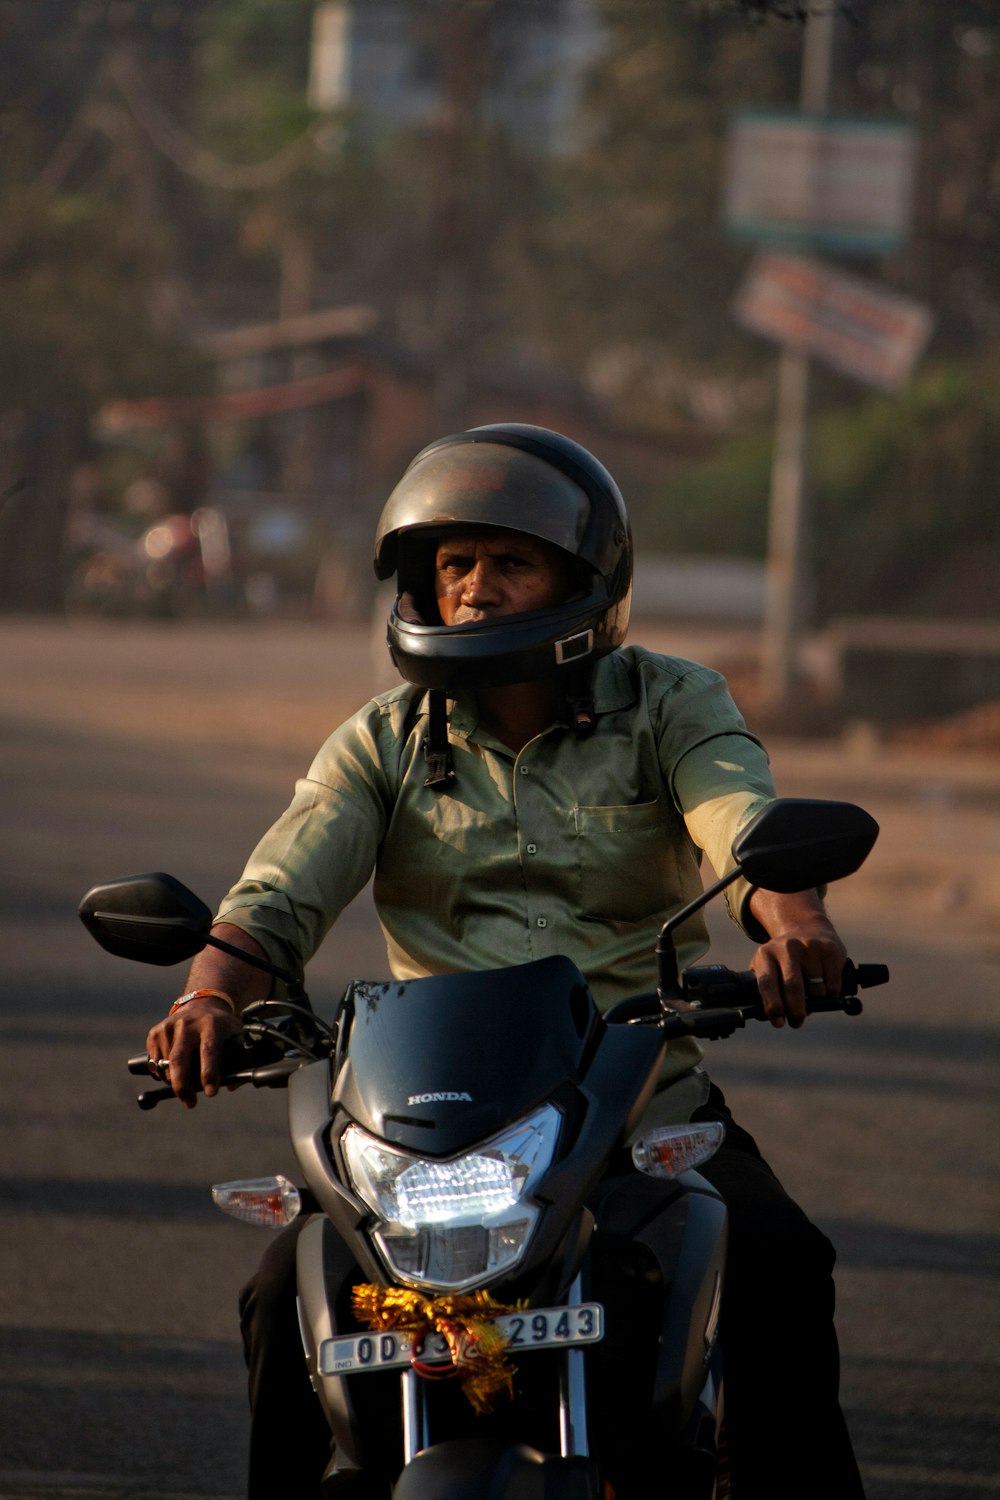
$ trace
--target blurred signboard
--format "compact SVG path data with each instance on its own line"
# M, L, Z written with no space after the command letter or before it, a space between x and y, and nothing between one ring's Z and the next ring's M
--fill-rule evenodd
M926 344L932 328L932 315L922 304L804 256L781 252L766 252L759 255L734 303L734 315L742 327L808 354L869 386L893 390L907 379Z
M878 254L898 248L908 234L916 170L916 139L912 127L902 122L750 111L735 116L729 128L724 210L727 227L735 236L756 240L789 240L851 253Z

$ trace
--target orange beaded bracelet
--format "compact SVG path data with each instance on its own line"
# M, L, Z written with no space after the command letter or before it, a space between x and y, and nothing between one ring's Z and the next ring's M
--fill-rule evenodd
M224 1002L235 1015L237 1013L235 1004L229 995L214 988L200 988L192 991L174 1001L168 1013L168 1018L174 1014L179 1008L196 999L215 998Z

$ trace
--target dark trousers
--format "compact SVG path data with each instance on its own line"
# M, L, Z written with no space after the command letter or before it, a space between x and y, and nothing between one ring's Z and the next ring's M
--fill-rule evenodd
M693 1114L694 1120L722 1120L727 1127L724 1148L697 1170L721 1193L729 1213L729 1248L720 1329L724 1360L725 1424L731 1457L734 1500L756 1499L863 1500L864 1491L839 1402L839 1352L834 1323L834 1247L787 1194L748 1133L733 1121L721 1092L713 1085L709 1101Z
M699 1169L724 1197L729 1213L729 1251L720 1336L724 1354L726 1424L735 1500L863 1500L863 1489L839 1403L839 1354L834 1326L833 1247L789 1197L763 1159L752 1137L733 1121L720 1091L714 1085L708 1102L697 1111L694 1119L721 1119L727 1126L726 1142L714 1158ZM251 1415L249 1500L273 1500L274 1494L319 1497L319 1481L332 1451L329 1431L306 1375L295 1309L295 1246L298 1224L276 1237L240 1298L241 1323L248 1366Z

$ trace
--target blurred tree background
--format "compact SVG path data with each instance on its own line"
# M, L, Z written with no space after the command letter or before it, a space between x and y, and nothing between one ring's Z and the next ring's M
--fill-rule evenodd
M0 608L58 606L64 522L75 472L94 451L94 417L109 400L200 394L212 386L204 339L219 330L359 303L373 309L380 337L429 364L440 418L460 409L469 382L481 368L524 372L536 388L578 388L606 424L667 454L659 480L621 470L644 550L761 557L765 548L776 351L738 328L729 311L751 253L726 237L720 213L727 119L745 106L796 107L805 5L781 0L597 0L585 7L599 25L572 120L544 142L484 105L506 66L528 0L364 0L369 24L389 36L405 30L438 104L415 119L383 117L354 97L323 110L308 102L316 0L0 0L3 82L0 146L0 486ZM999 525L992 490L1000 399L994 373L1000 336L1000 19L992 0L851 0L839 22L832 111L913 122L920 145L914 232L898 255L849 265L932 308L936 332L918 373L901 395L877 396L830 372L814 380L811 466L818 618L849 611L996 615L1000 596L990 572Z

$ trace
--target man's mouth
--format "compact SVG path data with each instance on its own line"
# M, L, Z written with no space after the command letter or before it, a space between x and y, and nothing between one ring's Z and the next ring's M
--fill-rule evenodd
M487 608L477 608L469 606L460 606L454 611L452 624L475 623L491 618L495 613L495 609Z

